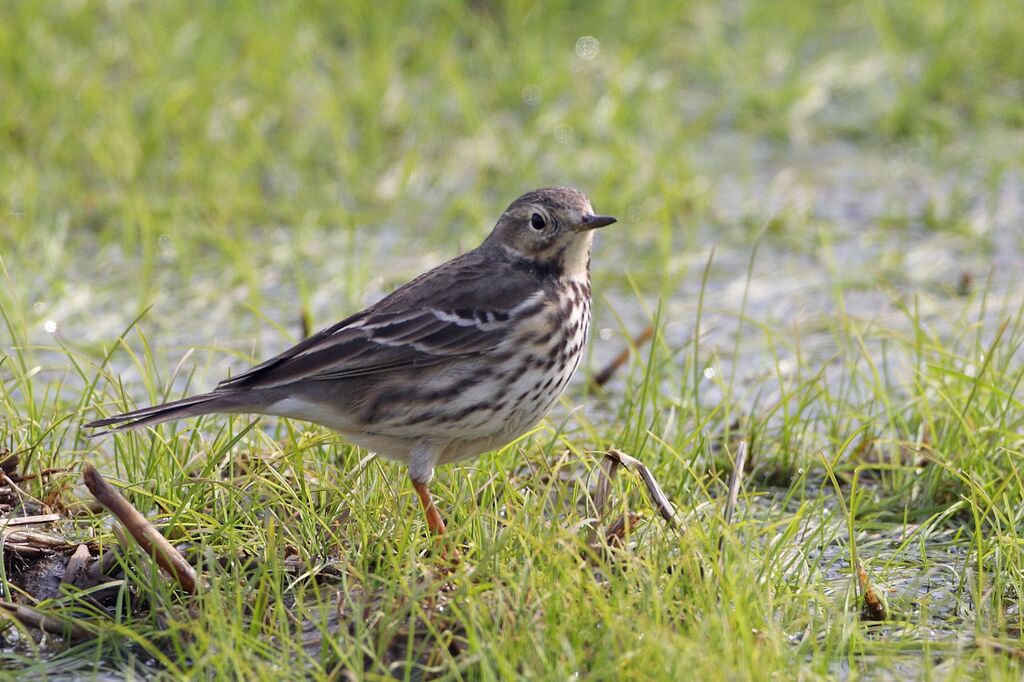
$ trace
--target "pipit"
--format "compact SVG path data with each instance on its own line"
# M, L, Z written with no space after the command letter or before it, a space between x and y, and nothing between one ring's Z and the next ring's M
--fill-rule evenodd
M616 223L616 218L595 214L587 197L573 188L555 187L535 190L517 198L504 212L482 245L423 274L371 306L315 334L273 358L220 382L214 391L93 421L85 426L120 431L180 418L213 413L257 413L298 419L325 425L380 456L405 463L432 532L440 536L446 528L427 488L436 466L466 459L510 443L538 423L564 389L579 363L590 323L590 256L594 229Z

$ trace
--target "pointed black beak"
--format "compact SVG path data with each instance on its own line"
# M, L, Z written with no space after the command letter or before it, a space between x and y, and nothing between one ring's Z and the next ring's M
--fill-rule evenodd
M599 228L615 223L618 220L614 217L605 215L588 215L583 217L581 227L583 230L587 230Z

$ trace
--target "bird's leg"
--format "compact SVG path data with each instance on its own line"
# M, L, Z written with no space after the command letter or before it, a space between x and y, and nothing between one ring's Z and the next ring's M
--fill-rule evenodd
M429 491L427 483L413 480L413 484L426 514L428 525L440 546L440 556L452 566L457 565L461 558L458 549L450 545L450 541L444 538L445 524L441 517L440 513L433 501Z
M445 530L445 524L430 494L427 483L413 480L414 487L419 497L425 512L429 528L435 536L440 536L444 534Z

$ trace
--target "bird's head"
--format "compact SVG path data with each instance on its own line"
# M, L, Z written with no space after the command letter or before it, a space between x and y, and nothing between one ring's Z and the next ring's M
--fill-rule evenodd
M572 277L585 275L588 270L593 230L617 222L613 216L595 215L589 199L582 193L569 187L549 187L528 192L512 202L500 217L484 247L501 250L504 256L535 265L544 270Z

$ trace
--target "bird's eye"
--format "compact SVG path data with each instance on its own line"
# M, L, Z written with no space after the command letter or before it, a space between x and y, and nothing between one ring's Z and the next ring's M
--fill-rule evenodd
M546 222L543 216L538 213L533 213L531 217L530 224L534 229L538 230L542 230L546 226Z

